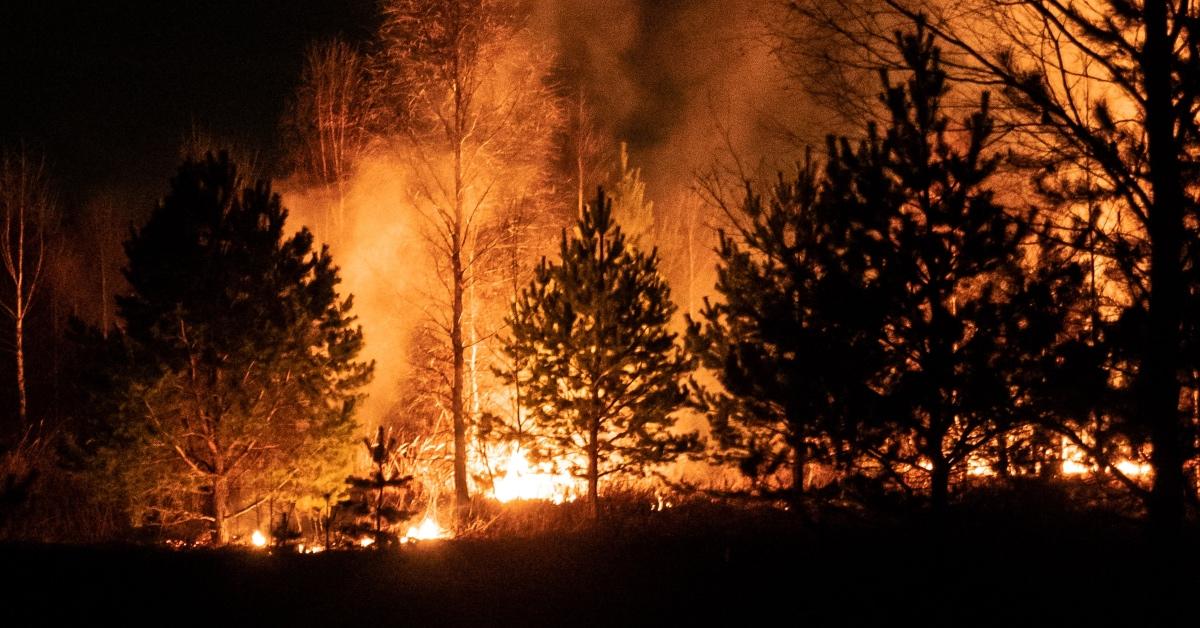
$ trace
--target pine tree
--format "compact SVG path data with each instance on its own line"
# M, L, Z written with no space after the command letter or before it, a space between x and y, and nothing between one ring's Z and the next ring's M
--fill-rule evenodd
M348 464L356 403L374 367L357 359L363 345L362 329L354 326L350 299L337 295L338 273L327 250L312 251L313 237L305 228L285 239L286 211L267 181L246 188L227 154L211 155L184 163L147 223L124 244L129 263L123 271L132 291L117 299L124 332L103 342L109 375L96 379L107 386L110 399L98 407L112 411L105 425L91 425L77 440L88 447L107 484L126 498L136 522L153 521L163 525L193 521L207 521L218 544L230 541L230 522L274 495L319 496L328 482Z
M1048 382L1063 371L1051 358L1067 333L1068 306L1080 297L1080 272L1053 247L1029 248L1033 215L999 206L987 185L1000 160L984 153L992 131L986 94L966 123L960 147L939 105L948 88L933 41L919 30L896 38L909 72L908 81L894 86L885 72L883 101L891 117L882 135L873 123L861 144L829 138L829 156L823 176L809 163L794 182L781 181L767 200L748 194L736 235L722 237L718 289L723 301L706 305L703 325L693 321L688 332L693 348L724 385L722 393L697 389L696 398L709 413L715 435L726 450L741 456L744 470L761 475L791 461L796 492L803 488L805 461L815 452L838 464L870 460L901 481L925 474L935 510L946 507L952 474L965 472L970 456L999 437L1015 422L1035 418L1030 400L1047 398Z
M1021 366L1041 361L1056 342L1065 314L1047 295L1068 294L1080 275L1070 266L1033 270L1025 259L1032 218L997 204L988 183L999 165L999 157L984 151L994 130L985 92L978 109L965 120L961 146L953 140L941 104L949 86L932 39L919 24L915 33L897 35L896 43L907 68L907 81L894 85L884 71L882 100L891 117L882 136L870 125L867 138L854 150L848 141L831 142L823 202L853 217L847 249L867 254L862 279L879 284L881 307L877 341L882 353L881 367L869 384L881 394L878 428L889 434L884 447L873 449L872 454L897 472L926 472L934 509L941 512L947 504L952 475L965 472L969 458L1019 419L1028 393ZM1053 257L1052 249L1038 251L1043 264Z
M393 543L397 538L390 530L397 524L412 517L414 513L402 507L400 503L392 497L393 489L407 487L413 480L412 475L402 476L394 469L399 444L397 439L385 433L385 429L380 426L374 442L364 437L363 442L371 459L372 469L369 476L350 476L346 480L352 495L339 505L339 509L350 513L356 519L343 527L343 532L357 538L368 535L373 541L373 546L378 548Z
M601 188L594 203L585 208L570 239L564 231L557 264L542 260L530 285L519 294L509 318L510 332L503 347L513 367L499 374L510 383L518 384L535 423L534 431L549 444L535 455L542 458L578 457L587 462L571 464L573 473L586 479L593 516L599 518L599 480L618 473L642 473L651 465L668 462L696 448L696 434L673 435L674 413L687 398L681 380L693 365L667 328L676 309L670 300L669 288L657 271L657 251L648 255L628 245L625 235L613 220L611 203Z
M1089 418L1059 417L1057 422L1072 441L1092 441L1092 463L1107 467L1116 451L1093 441L1094 436L1148 446L1154 484L1148 492L1123 479L1147 508L1147 522L1163 556L1174 556L1196 486L1191 476L1200 403L1200 363L1191 348L1193 335L1197 225L1195 215L1196 155L1200 147L1196 102L1200 101L1198 8L1195 3L1113 0L1086 2L986 0L966 10L919 1L885 0L887 20L873 3L797 1L790 6L806 17L796 43L820 42L823 60L876 58L876 43L896 18L925 23L954 56L954 73L975 85L1001 85L1006 131L1004 140L1030 169L1040 200L1056 202L1062 214L1053 236L1069 242L1082 266L1098 269L1095 321L1082 326L1086 351L1106 354L1110 376L1088 391L1098 393Z
M862 281L868 248L848 248L848 229L855 216L817 200L823 180L810 159L792 181L781 177L766 198L748 191L733 233L720 233L717 291L721 299L705 302L699 320L689 320L688 346L715 375L722 390L710 390L693 383L694 399L706 413L719 446L718 459L733 459L757 485L769 491L767 481L779 471L790 467L793 500L804 492L808 462L847 462L861 437L860 427L878 396L870 385L881 358L875 338L883 308L877 282Z

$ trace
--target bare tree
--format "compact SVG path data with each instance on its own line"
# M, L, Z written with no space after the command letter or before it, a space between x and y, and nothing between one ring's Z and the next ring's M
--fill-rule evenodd
M292 135L295 165L308 181L324 189L329 198L324 224L319 226L324 237L335 243L344 240L348 223L346 212L347 187L354 163L365 151L369 137L368 124L371 110L366 58L356 47L342 40L335 39L310 45L306 52L300 84L284 125Z
M519 195L544 162L543 138L549 138L553 106L544 82L548 65L524 27L515 4L502 0L393 0L385 3L375 81L378 101L400 136L398 149L407 157L412 191L410 201L424 217L444 299L432 314L450 346L450 365L446 399L453 422L455 502L461 514L469 500L467 459L472 419L479 410L477 381L468 390L467 371L477 375L478 344L484 339L477 324L479 307L472 298L481 265L501 240L503 229L488 228L507 199Z
M113 296L118 288L114 281L114 272L119 266L121 256L121 241L128 227L117 219L115 200L108 196L100 196L89 204L84 221L91 250L87 253L88 264L94 272L96 283L93 288L98 310L98 317L101 333L106 337L113 324Z
M234 162L239 164L239 172L248 181L271 178L266 172L258 147L214 131L201 123L194 121L180 139L177 150L177 157L182 161L204 161L209 154L217 155L227 153Z
M49 245L48 238L54 215L55 201L47 180L44 160L31 157L24 149L0 155L0 225L3 236L0 240L0 256L7 281L0 306L13 322L13 349L15 354L19 420L23 428L29 427L25 361L25 332L27 320L42 280Z
M586 198L592 185L600 185L608 181L612 158L612 147L604 134L600 132L594 113L588 105L587 93L581 84L570 90L570 95L564 98L566 114L562 132L562 156L569 161L566 168L570 174L575 201L575 216L582 215Z

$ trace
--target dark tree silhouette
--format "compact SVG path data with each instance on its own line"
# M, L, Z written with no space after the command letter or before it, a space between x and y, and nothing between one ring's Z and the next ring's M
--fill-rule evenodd
M362 441L371 459L372 468L369 476L350 476L346 480L352 494L339 505L339 509L351 513L355 520L343 526L343 532L357 538L367 535L373 539L373 547L382 547L395 541L397 536L390 530L397 524L412 517L415 513L404 508L392 496L394 489L406 487L413 481L412 475L401 475L395 469L399 443L395 437L387 434L381 425L374 442L366 438Z
M160 524L199 520L210 522L216 543L229 542L230 521L287 487L292 495L324 492L319 485L348 465L355 404L372 373L372 365L356 360L362 346L362 329L354 327L350 300L337 295L338 273L327 250L312 252L312 235L305 229L285 239L286 212L266 181L245 189L234 165L224 153L184 163L146 225L134 232L125 246L129 261L124 271L132 292L117 299L124 334L90 334L108 358L105 376L95 378L110 394L97 408L110 411L106 424L76 439L90 450L102 478L127 500L137 522L149 513Z
M1122 431L1135 440L1149 436L1155 484L1145 498L1156 539L1176 539L1184 517L1186 484L1183 464L1194 452L1195 426L1186 420L1181 402L1181 382L1186 378L1195 387L1197 369L1194 327L1185 314L1195 309L1197 229L1194 190L1200 131L1196 113L1200 96L1200 30L1196 5L1155 0L1133 3L1114 0L1087 7L1050 0L1038 0L1007 8L994 2L995 20L1034 19L1047 26L1036 40L1014 40L1003 53L979 46L947 28L936 32L974 61L986 76L1003 84L1011 103L1030 118L1049 149L1041 157L1043 189L1065 201L1088 206L1087 217L1071 226L1088 237L1074 239L1081 253L1099 255L1128 298L1124 300L1115 333L1095 335L1130 377L1114 378L1132 398L1124 407ZM1114 205L1125 220L1104 221L1098 209L1099 203Z
M996 204L987 185L1000 160L984 153L993 129L986 92L977 111L965 120L961 145L956 147L940 105L949 88L938 49L920 23L914 33L895 36L897 48L908 70L904 84L892 84L888 72L883 71L883 101L891 117L882 135L871 124L867 139L853 150L849 142L831 143L824 201L856 217L847 249L868 252L863 280L879 282L883 307L878 339L884 364L870 385L882 394L879 419L889 438L871 453L888 465L927 470L934 511L946 508L952 472L963 472L971 455L1008 428L1020 400L1012 369L1018 346L1030 342L1029 315L1017 307L1028 303L1034 277L1026 265L1023 245L1032 220Z
M945 510L953 474L964 474L972 456L1029 413L1030 400L1044 392L1044 382L1033 377L1062 340L1068 310L1054 300L1078 295L1080 275L1076 266L1061 263L1057 248L1026 246L1035 215L1011 211L996 203L988 186L1000 157L984 153L993 129L986 96L958 133L940 108L949 86L931 37L919 25L915 33L895 36L895 44L906 69L906 82L894 85L884 70L882 102L891 117L882 132L872 122L862 143L831 139L823 181L810 164L793 184L780 184L767 205L751 194L739 217L747 223L736 238L723 237L719 289L725 301L705 308L706 326L692 324L690 336L709 367L717 371L730 397L699 391L719 437L742 428L743 451L753 463L771 462L759 450L780 452L779 447L752 448L774 436L790 449L795 489L803 488L803 464L818 442L836 459L872 458L899 481L925 474L935 510Z
M1106 442L1114 433L1134 442L1150 442L1154 486L1143 494L1155 539L1177 538L1183 521L1188 487L1184 465L1194 454L1200 373L1192 346L1196 247L1195 156L1200 139L1196 113L1200 96L1197 5L1156 0L1134 3L1117 0L1082 3L1042 0L1011 2L977 0L968 9L920 0L885 0L870 8L836 0L841 17L834 22L818 2L799 2L795 5L847 41L863 43L879 38L877 15L890 11L893 18L928 21L928 28L956 56L955 71L975 83L1001 86L1015 148L1032 164L1040 192L1062 204L1064 223L1051 236L1070 244L1101 278L1102 292L1094 301L1098 315L1084 329L1094 352L1105 354L1111 374L1096 399L1124 398L1119 404L1096 405L1087 420L1058 419L1056 426L1076 441L1097 440L1089 450L1107 468ZM1114 471L1129 487L1135 484Z
M878 396L870 386L881 357L875 338L883 309L877 282L862 282L868 251L847 249L850 222L857 218L844 208L818 202L821 177L811 159L792 181L781 178L766 199L749 191L739 212L730 212L736 231L720 234L717 302L706 301L699 321L689 321L688 342L703 366L715 373L723 391L712 391L693 384L694 399L707 414L723 458L734 457L746 474L755 479L767 478L786 465L790 467L795 498L804 492L806 466L812 459L848 463L861 435L858 429Z

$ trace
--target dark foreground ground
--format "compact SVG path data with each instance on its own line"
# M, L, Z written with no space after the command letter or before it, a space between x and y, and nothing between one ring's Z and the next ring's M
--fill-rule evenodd
M0 626L65 625L347 626L588 625L738 626L873 625L959 626L1200 625L1200 554L1189 540L1165 565L1149 559L1146 540L1128 528L1074 525L1014 530L1001 524L955 524L935 532L923 523L885 526L804 526L751 533L713 532L639 535L606 532L526 539L429 542L395 551L278 555L243 551L181 552L145 547L0 546L3 574Z

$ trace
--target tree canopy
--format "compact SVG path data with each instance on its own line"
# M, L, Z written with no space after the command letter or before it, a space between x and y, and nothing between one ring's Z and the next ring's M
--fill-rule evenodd
M100 449L104 465L129 499L136 522L166 525L197 520L209 522L217 543L229 542L231 521L272 495L319 495L318 483L341 480L355 429L354 406L374 367L357 359L364 339L351 314L351 299L337 295L338 272L327 249L314 252L312 235L305 229L285 237L286 211L267 181L246 186L227 154L186 161L178 170L166 197L124 245L129 260L124 272L131 290L117 300L124 333L113 341L122 345L113 395L110 438Z
M557 263L543 259L531 284L518 295L509 318L510 333L503 346L513 366L501 375L522 392L522 403L533 415L535 435L543 439L534 452L544 458L569 456L572 473L586 478L594 514L598 515L598 486L600 479L617 473L644 472L648 466L673 460L696 444L696 434L672 434L676 411L686 398L681 379L693 365L668 327L675 310L668 286L657 271L657 252L645 253L629 245L623 232L613 219L611 202L600 188L593 203L586 206L570 238L564 230Z
M810 164L793 183L781 181L767 201L749 193L736 236L723 236L718 291L724 299L704 309L705 326L693 322L689 337L729 394L698 392L724 445L743 456L743 469L755 474L773 471L791 455L794 488L801 489L810 448L835 462L872 460L906 485L912 475L925 475L935 507L945 507L952 473L965 473L972 455L1015 423L1035 383L1025 376L1060 340L1071 299L1077 298L1081 274L1074 264L1057 265L1054 247L1033 247L1029 236L1034 217L999 205L989 185L1000 158L985 151L993 129L986 94L956 134L940 105L950 86L931 37L919 27L914 33L896 35L895 44L905 64L904 83L893 83L885 71L881 99L889 115L883 129L871 122L862 142L831 138L824 176Z

